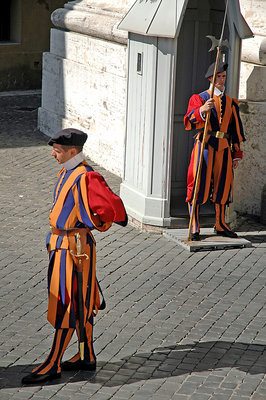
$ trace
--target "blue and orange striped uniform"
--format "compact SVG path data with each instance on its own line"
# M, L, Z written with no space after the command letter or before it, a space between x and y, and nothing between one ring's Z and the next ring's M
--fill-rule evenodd
M240 143L245 140L242 123L239 114L238 101L224 93L221 97L214 95L214 106L211 111L208 130L214 132L220 131L229 135L229 137L218 138L207 134L205 146L203 154L203 161L197 196L197 205L193 223L192 224L192 233L199 232L199 221L197 217L199 210L199 205L204 204L209 197L217 205L224 205L229 203L233 193L233 178L232 159L242 159L242 152L240 149ZM190 98L187 112L184 118L184 123L187 130L197 130L193 149L187 175L187 195L186 200L189 204L189 211L194 194L195 179L199 161L202 144L203 131L205 123L200 114L200 108L210 97L210 89L199 94L195 94ZM215 227L222 231L221 227L217 226L218 222Z
M91 232L94 228L102 232L108 230L114 221L120 223L124 226L127 221L126 213L121 199L113 193L100 174L97 173L84 161L75 168L71 170L62 169L59 173L54 192L54 199L49 218L51 231L47 236L47 247L49 255L48 282L48 308L47 319L56 329L54 340L50 353L46 360L32 372L37 374L58 373L62 370L60 366L63 354L75 330L79 337L79 325L77 305L77 278L74 259L70 252L70 248L76 240L74 236L69 237L65 234L60 235L60 231L64 232L74 230L86 230L86 240L84 252L88 255L88 259L83 261L83 290L84 324L86 336L85 349L85 362L95 362L95 357L93 346L93 319L101 306L99 285L96 276L96 264L95 241ZM74 362L80 358L79 353L73 358Z

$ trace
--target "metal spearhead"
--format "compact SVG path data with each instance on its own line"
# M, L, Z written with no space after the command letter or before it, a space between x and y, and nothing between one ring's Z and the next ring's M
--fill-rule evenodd
M230 45L227 39L225 40L217 39L213 36L209 35L205 36L210 39L212 41L212 45L208 52L210 52L214 50L219 47L219 48L226 47L229 49L230 49Z

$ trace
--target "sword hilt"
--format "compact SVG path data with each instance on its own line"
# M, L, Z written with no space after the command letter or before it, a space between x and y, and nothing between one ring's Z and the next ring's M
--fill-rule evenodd
M74 257L79 258L79 264L81 264L81 257L85 257L87 259L89 258L87 254L85 253L81 253L82 248L81 243L80 233L79 232L75 234L76 240L77 254L74 254L73 250L70 250L70 254Z

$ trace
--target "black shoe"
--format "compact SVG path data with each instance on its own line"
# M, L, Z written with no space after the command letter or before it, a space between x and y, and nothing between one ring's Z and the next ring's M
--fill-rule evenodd
M22 384L35 384L42 383L44 382L53 380L61 377L61 373L48 374L38 374L32 373L22 378Z
M96 370L96 361L90 362L83 361L79 359L78 361L74 362L66 361L61 364L61 369L64 371L72 371L81 370L92 371Z
M191 236L191 241L200 241L200 237L199 232L195 232L197 233L192 233Z
M217 228L214 228L214 231L217 235L231 238L236 238L239 236L234 232L229 230L225 230L221 231L215 229Z

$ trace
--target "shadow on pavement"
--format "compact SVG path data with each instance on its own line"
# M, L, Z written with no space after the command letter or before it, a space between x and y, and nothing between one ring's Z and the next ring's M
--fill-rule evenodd
M264 234L257 233L255 234L249 234L241 235L239 232L239 237L240 237L249 241L252 243L265 243L266 245L266 235Z
M5 97L0 97L0 122L1 126L0 137L0 149L11 148L41 146L47 145L49 138L37 129L37 120L38 108L40 105L41 99L39 94L35 94L31 95L15 96L10 95Z
M210 341L208 342L198 342L186 345L174 345L167 347L160 347L155 349L149 353L136 353L117 362L98 362L96 372L92 373L84 371L74 372L63 372L61 378L45 385L63 384L70 382L86 381L111 387L132 383L142 380L164 378L177 376L189 373L206 371L224 368L235 368L251 375L263 374L266 372L265 355L265 345L219 341ZM21 378L32 370L37 365L17 365L7 368L0 368L1 383L0 387L3 388L21 387Z

